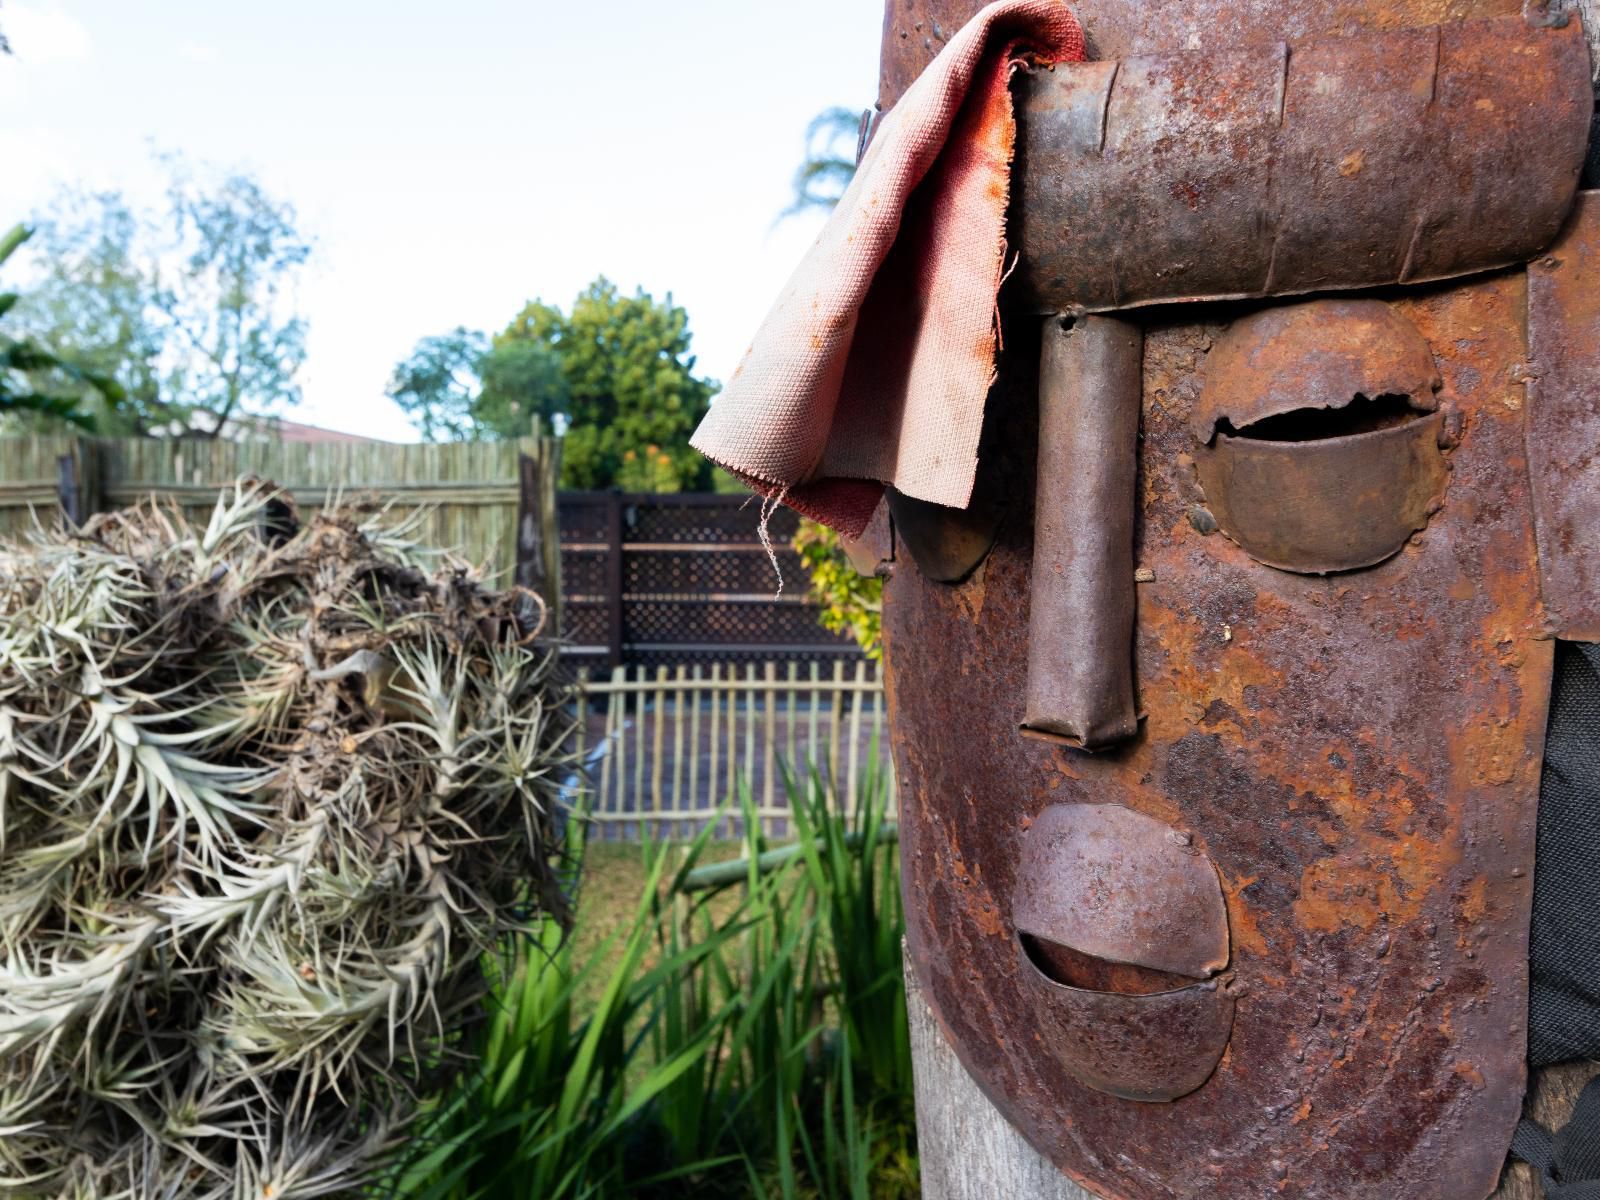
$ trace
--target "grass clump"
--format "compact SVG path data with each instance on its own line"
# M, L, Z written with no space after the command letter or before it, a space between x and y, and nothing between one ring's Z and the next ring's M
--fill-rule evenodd
M565 937L552 920L535 942L513 943L500 965L492 1019L477 1044L482 1066L445 1097L402 1171L381 1194L416 1200L517 1200L773 1196L793 1200L911 1200L919 1194L900 937L903 929L895 845L884 833L885 783L870 771L857 816L842 817L819 776L785 778L801 851L763 872L756 859L770 848L747 796L744 805L743 876L710 887L696 868L717 849L710 839L714 822L690 844L642 846L643 877L633 909L604 940ZM579 923L590 920L579 889Z

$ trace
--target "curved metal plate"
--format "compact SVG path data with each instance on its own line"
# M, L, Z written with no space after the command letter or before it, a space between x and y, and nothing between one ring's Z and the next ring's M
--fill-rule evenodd
M1369 567L1396 554L1442 503L1448 476L1439 446L1443 415L1434 413L1386 429L1310 442L1284 442L1218 435L1213 445L1195 451L1196 468L1209 507L1222 531L1259 562L1286 571L1319 575Z
M1196 1091L1212 1076L1228 1044L1235 1013L1235 1000L1215 981L1152 995L1130 996L1072 988L1058 984L1037 971L1022 950L1024 988L1036 1016L1039 1036L1047 1050L1073 1078L1098 1092L1130 1101L1169 1102Z
M1203 389L1190 423L1198 443L1209 443L1221 422L1236 430L1297 409L1344 408L1357 396L1403 395L1419 411L1434 411L1441 380L1429 346L1415 326L1400 315L1392 305L1377 300L1336 298L1273 306L1234 321L1206 355Z
M1046 808L1032 823L1023 839L1011 916L1019 934L1045 939L1096 958L1204 980L1228 964L1228 918L1215 869L1190 836L1137 811L1118 805L1061 804Z
M923 577L949 585L963 581L980 565L994 542L1004 511L997 499L993 484L985 484L981 468L971 501L966 509L956 509L903 495L892 488L886 490L896 543L904 545Z
M1585 193L1563 238L1530 267L1529 310L1528 452L1533 475L1535 512L1538 525L1542 590L1553 634L1571 640L1600 642L1600 486L1596 465L1600 447L1600 284L1600 192Z
M1040 313L1076 307L1092 311L1183 300L1264 296L1445 278L1523 261L1551 242L1572 202L1584 160L1593 110L1588 51L1579 21L1556 27L1504 17L1318 41L1184 52L1030 71L1019 80L1018 176L1011 235L1021 249L1017 288Z
M1369 28L1395 29L1490 17L1518 15L1524 0L1275 0L1268 4L1249 4L1231 0L1185 0L1181 3L1153 3L1149 0L1077 0L1070 6L1085 30L1090 59L1109 60L1181 49L1210 50L1267 42L1347 35ZM953 33L982 8L985 0L886 0L881 55L879 106L887 110L934 57Z

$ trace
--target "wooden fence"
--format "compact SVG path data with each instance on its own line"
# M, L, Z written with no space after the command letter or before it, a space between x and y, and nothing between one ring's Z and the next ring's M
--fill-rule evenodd
M859 658L852 662L780 662L616 668L595 678L579 670L577 750L586 767L587 807L609 836L637 836L646 829L663 836L691 836L728 801L737 826L740 785L746 784L768 834L784 834L789 812L779 765L803 774L813 766L828 777L843 811L855 812L863 779L875 768L886 783L892 810L894 782L888 742L885 699L876 665Z
M561 492L558 498L567 637L573 643L572 658L592 666L748 664L774 660L860 659L860 650L850 638L823 630L798 556L790 545L799 517L784 507L769 516L770 553L759 537L760 505L750 497L696 494L646 495L600 492Z
M333 495L391 505L396 522L415 517L414 537L426 544L455 549L501 586L514 581L540 591L554 610L559 610L560 570L554 487L558 457L557 444L549 439L419 445L351 443L21 437L0 439L0 536L22 534L36 519L48 523L58 508L80 522L92 513L155 497L203 520L221 489L250 474L284 487L304 513L319 508Z

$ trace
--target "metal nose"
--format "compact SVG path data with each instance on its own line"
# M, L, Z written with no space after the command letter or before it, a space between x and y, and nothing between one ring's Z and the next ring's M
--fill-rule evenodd
M1138 728L1133 689L1134 566L1133 550L1143 337L1140 326L1107 316L1060 316L1047 319L1042 342L1039 391L1039 438L1029 636L1028 690L1023 733L1094 751L1131 738Z

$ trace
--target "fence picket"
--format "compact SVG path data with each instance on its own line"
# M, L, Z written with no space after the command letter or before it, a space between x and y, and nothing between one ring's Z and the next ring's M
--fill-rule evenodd
M831 698L829 736L828 776L834 786L834 796L838 795L842 786L839 777L843 764L841 741L841 728L844 693L844 662L837 659L833 664L833 681L835 686Z
M623 790L626 751L625 724L626 693L619 685L626 682L626 669L619 666L612 669L611 680L614 687L608 707L606 732L607 744L602 770L601 794L595 807L597 811L620 811L620 795ZM607 790L615 773L615 788ZM613 773L613 759L616 767Z
M693 697L690 713L689 742L690 750L688 769L689 800L687 805L681 806L680 810L696 808L700 794L698 789L700 757L699 747L700 713L702 691L698 688L702 677L702 668L698 664L693 667L692 675L694 690L689 694Z
M774 690L768 690L764 695L764 731L762 804L764 809L772 809L775 803L776 713L777 696ZM770 689L776 682L777 664L769 660L763 666L763 675Z
M786 715L787 761L788 769L792 772L797 771L796 746L796 702L798 691L798 663L792 660L787 665L787 692Z
M859 750L862 710L867 691L866 674L866 660L857 660L854 676L854 688L851 694L851 712L849 726L848 777L845 785L846 811L853 816L856 811L857 801L857 782L859 766Z
M709 808L716 810L723 797L718 785L718 759L720 727L717 686L720 674L720 664L711 664L709 671L708 691L709 701L709 711L708 716L710 749L707 769L706 790L710 800Z
M633 791L633 810L641 816L639 829L642 838L644 827L642 812L644 807L646 748L645 733L646 691L641 687L634 690L634 731L635 753ZM634 671L636 681L642 684L647 682L646 668L639 666Z
M825 759L818 749L818 712L820 700L820 693L817 686L821 667L815 659L809 663L809 675L812 686L810 696L808 720L808 736L806 752L809 767L821 770Z
M673 763L671 785L671 809L676 812L683 807L681 786L683 777L684 753L685 683L687 676L687 667L681 664L675 668L675 679L676 687L673 706Z
M651 799L651 812L663 811L662 797L664 726L666 711L666 685L669 670L663 665L656 668L655 710L653 726L653 749Z
M757 799L756 782L754 777L756 728L755 699L756 694L752 686L747 686L745 694L744 717L745 734L744 747L744 767L743 772L746 786L752 799ZM747 685L753 685L757 676L756 663L747 663L745 674Z
M575 708L574 747L580 781L582 780L587 767L586 755L587 743L587 727L589 704L589 672L581 667L576 673L575 682Z

